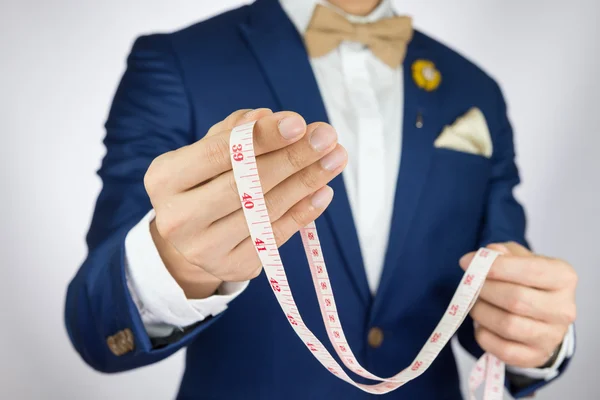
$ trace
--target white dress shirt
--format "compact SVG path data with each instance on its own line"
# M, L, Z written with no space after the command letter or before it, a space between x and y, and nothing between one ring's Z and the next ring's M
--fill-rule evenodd
M337 49L321 57L310 60L331 124L337 131L339 141L347 150L349 159L348 164L342 175L346 188L357 231L369 287L372 293L376 292L382 272L391 222L397 177L400 163L403 109L403 81L402 66L391 68L379 60L361 43L343 42ZM167 336L175 329L191 325L226 309L228 303L245 289L249 283L222 283L216 295L200 300L189 300L165 267L151 238L149 225L155 215L152 211L129 232L125 242L127 283L147 331L151 337ZM319 0L280 0L282 7L301 34L305 32L317 2L335 8ZM553 367L546 369L518 370L522 374L540 379L551 378L557 374L557 369L573 346L573 334L569 333L563 344L559 358ZM336 10L353 22L366 23L393 16L394 12L391 0L384 0L371 14L363 17L352 16Z

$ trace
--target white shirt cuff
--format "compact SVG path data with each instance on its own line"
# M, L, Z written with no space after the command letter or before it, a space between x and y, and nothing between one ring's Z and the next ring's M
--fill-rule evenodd
M552 366L545 368L522 368L510 366L506 367L509 372L534 379L544 380L548 381L556 377L559 373L559 368L565 360L573 356L575 345L575 337L573 324L571 325L562 343L555 361Z
M125 241L125 267L128 287L133 300L140 314L146 330L150 337L164 337L170 335L174 329L180 329L201 321L211 315L215 316L227 309L227 304L245 290L249 282L224 282L217 290L217 294L204 299L188 299L181 288L165 267L152 238L149 227L156 214L152 209L139 223L130 230Z

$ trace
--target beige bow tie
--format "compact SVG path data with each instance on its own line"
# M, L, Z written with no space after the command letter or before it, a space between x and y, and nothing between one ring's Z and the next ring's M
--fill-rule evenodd
M360 24L352 23L344 17L326 6L317 5L304 37L307 50L310 57L320 57L337 48L341 42L345 40L359 42L369 47L373 54L386 64L393 68L401 64L405 56L407 43L412 39L413 31L411 18L407 16L398 16L380 20L373 23Z

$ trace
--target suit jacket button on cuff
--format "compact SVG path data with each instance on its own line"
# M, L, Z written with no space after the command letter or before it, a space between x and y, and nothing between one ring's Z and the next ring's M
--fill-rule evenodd
M130 352L135 349L135 344L133 334L131 330L127 328L127 329L118 332L114 335L107 338L107 344L111 352L116 356L120 356Z

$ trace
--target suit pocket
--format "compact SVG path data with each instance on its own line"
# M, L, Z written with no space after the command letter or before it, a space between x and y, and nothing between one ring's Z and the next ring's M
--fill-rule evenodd
M445 148L436 148L434 153L431 173L435 174L440 174L445 178L458 185L465 180L469 180L473 184L484 184L489 177L491 166L491 159L481 155L453 150Z
M464 229L478 229L486 201L487 191L491 170L491 160L483 156L442 148L436 148L434 154L430 168L427 184L426 195L424 199L429 205L428 210L442 226L449 224L455 226L459 225Z

